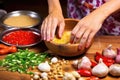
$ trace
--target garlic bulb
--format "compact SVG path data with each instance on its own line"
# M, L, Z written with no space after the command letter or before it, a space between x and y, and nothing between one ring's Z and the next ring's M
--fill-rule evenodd
M89 69L87 70L91 69L91 64L92 66L91 62L88 57L84 56L81 61L78 62L78 69L82 69L80 68L85 69Z
M108 68L103 62L101 58L100 58L99 62L96 66L92 68L92 73L94 76L101 77L105 77L108 73Z
M109 73L113 76L120 76L120 64L114 64L110 66L109 69Z
M40 63L38 66L38 68L40 71L49 72L51 67L50 66L47 61L44 63Z
M112 48L112 45L110 45L105 49L103 51L103 55L106 57L111 58L115 58L117 54Z

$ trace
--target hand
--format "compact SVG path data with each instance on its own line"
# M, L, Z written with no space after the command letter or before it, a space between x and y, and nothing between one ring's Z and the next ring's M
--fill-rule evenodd
M71 38L70 42L73 43L77 43L79 40L79 45L78 49L80 50L84 44L87 49L89 47L92 40L94 36L98 31L101 27L104 19L95 13L92 13L90 14L85 17L81 19L72 31L71 34Z
M58 27L58 31L57 34L58 32L58 37L61 37L64 30L65 23L64 22L64 18L61 12L57 11L54 11L50 13L45 19L42 24L41 29L41 35L43 40L49 41L53 39L55 35L56 30Z

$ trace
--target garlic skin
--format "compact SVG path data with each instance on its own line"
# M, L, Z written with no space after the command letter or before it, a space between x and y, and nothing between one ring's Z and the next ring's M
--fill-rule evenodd
M96 66L92 68L92 74L95 76L100 77L104 77L108 74L109 70L107 66L103 63L102 59L100 58L99 62Z
M92 66L91 62L88 57L84 56L81 60L81 61L78 62L78 69L85 69L90 70L91 68L91 64Z
M120 48L117 48L117 55L115 59L116 63L119 63L120 65Z
M109 73L113 76L120 76L120 64L114 64L110 66L109 69Z
M114 59L117 55L117 53L112 49L112 45L111 44L105 49L104 49L102 53L103 53L103 56Z
M78 60L74 60L72 63L72 66L77 69L78 67Z
M49 72L51 68L47 61L45 63L41 63L38 65L38 69L41 71L45 72Z

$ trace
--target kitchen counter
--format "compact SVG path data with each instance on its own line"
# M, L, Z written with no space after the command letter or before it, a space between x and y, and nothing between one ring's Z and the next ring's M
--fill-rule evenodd
M75 58L76 59L80 59L82 55L83 56L86 56L90 58L92 60L93 60L96 52L100 52L101 53L104 48L105 48L110 44L112 44L113 47L112 47L116 52L116 48L120 48L120 36L98 36L97 38L96 36L91 46L88 50L87 52L80 56ZM112 77L108 76L102 79L103 80L119 80L120 78L120 77L115 78L117 77ZM41 51L40 47L41 48L40 46L42 45L39 45L39 48L31 48L31 50L34 50L40 52ZM2 59L6 56L0 56L0 59ZM1 70L0 72L0 80L1 78ZM22 79L20 80L26 80L24 79L26 78ZM72 57L71 59L73 60ZM10 80L10 78L8 79Z

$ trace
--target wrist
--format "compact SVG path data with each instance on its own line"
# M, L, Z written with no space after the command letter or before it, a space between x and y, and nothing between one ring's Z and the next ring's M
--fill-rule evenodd
M60 4L59 0L48 0L49 12L50 13L54 12L58 12L62 13L61 5Z

